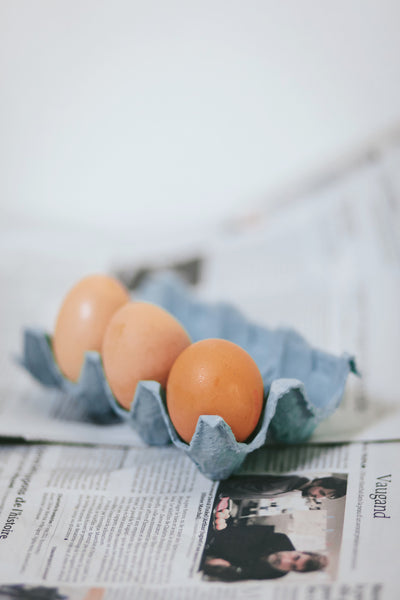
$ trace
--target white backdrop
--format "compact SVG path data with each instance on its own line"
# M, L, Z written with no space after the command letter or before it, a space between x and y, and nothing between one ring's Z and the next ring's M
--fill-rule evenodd
M51 225L108 229L140 235L150 227L157 232L175 230L177 224L200 227L257 202L282 185L316 169L400 120L400 4L395 0L337 0L333 3L309 0L198 0L0 0L0 79L1 83L0 194L2 223L46 223Z

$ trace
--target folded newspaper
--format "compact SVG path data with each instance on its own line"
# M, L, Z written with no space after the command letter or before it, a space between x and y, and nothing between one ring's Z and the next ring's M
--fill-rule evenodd
M191 458L203 474L212 479L225 479L239 468L248 453L263 445L268 437L278 442L299 443L310 437L317 425L333 413L340 402L349 372L356 372L354 360L349 354L337 357L311 347L301 336L291 329L270 330L249 321L237 310L227 303L209 304L196 299L180 279L168 272L145 279L137 293L141 299L161 305L177 318L187 330L193 342L206 338L224 338L238 344L252 356L261 371L267 400L259 426L252 439L245 443L237 443L229 426L221 417L214 415L201 415L190 444L183 442L175 431L166 409L164 391L157 382L140 382L130 412L118 405L106 381L99 353L87 353L80 380L75 384L63 376L54 359L49 336L40 331L26 330L22 364L43 385L58 388L77 398L95 422L105 424L126 419L148 444L162 445L171 441Z

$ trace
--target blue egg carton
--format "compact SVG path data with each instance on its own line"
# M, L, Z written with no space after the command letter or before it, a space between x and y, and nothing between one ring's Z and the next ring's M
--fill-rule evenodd
M164 273L145 280L135 294L136 299L157 303L175 316L187 330L193 342L210 337L227 339L240 345L251 355L259 367L264 381L265 405L257 430L247 442L237 442L231 429L221 417L214 415L203 415L199 418L196 429L190 444L183 442L174 428L166 410L165 391L156 381L142 381L138 384L130 411L126 410L118 404L107 382L99 353L87 351L79 381L74 383L64 377L57 365L53 354L51 337L42 330L25 329L23 351L19 362L36 379L45 386L57 388L78 399L89 419L101 425L127 421L146 443L160 446L172 443L187 454L205 476L214 480L225 479L238 470L248 454L270 441L288 444L305 442L320 423L335 411L342 398L346 381L350 372L357 373L354 358L347 354L337 357L312 347L293 329L268 329L252 323L228 303L207 304L196 299L187 286L173 274Z

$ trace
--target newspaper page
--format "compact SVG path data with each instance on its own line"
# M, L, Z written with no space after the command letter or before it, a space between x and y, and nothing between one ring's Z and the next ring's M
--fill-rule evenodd
M260 449L250 456L239 473L226 481L214 482L203 477L189 459L174 448L90 447L75 447L48 445L4 445L0 449L0 598L144 599L260 598L310 600L388 600L397 598L394 589L400 544L398 533L400 509L397 499L400 493L397 467L400 457L400 443L390 442Z
M400 428L400 406L397 385L398 357L400 353L400 314L398 308L400 300L400 204L399 185L392 175L400 170L400 151L358 168L310 195L297 200L283 209L256 221L253 226L225 237L217 242L205 267L202 295L207 300L230 300L250 318L269 327L292 326L316 346L337 354L348 352L355 355L361 378L350 376L345 395L339 410L316 430L312 442L397 439Z

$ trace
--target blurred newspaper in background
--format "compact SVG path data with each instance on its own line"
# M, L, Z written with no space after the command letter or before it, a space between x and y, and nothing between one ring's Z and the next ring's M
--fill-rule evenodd
M291 325L316 346L338 354L345 351L354 354L362 377L351 377L345 398L340 408L329 421L321 425L312 441L384 440L398 438L400 429L400 399L398 389L398 373L400 350L400 170L400 147L396 146L385 152L378 153L313 192L257 218L241 230L226 236L215 244L211 259L205 262L202 297L209 299L228 299L240 308L249 318L269 326Z
M0 435L28 440L90 445L3 445L0 449L0 598L142 599L269 598L276 600L396 599L396 558L399 554L399 460L400 402L397 380L400 334L400 147L395 144L376 153L316 189L254 218L231 223L230 229L188 247L187 261L195 270L195 292L206 301L225 300L240 308L250 319L271 326L292 325L313 344L334 353L354 352L362 377L350 377L342 407L314 433L310 445L286 448L264 448L250 455L239 474L228 482L210 482L175 447L148 448L127 425L97 426L84 420L78 405L58 393L45 391L10 362L10 351L19 352L16 325L50 324L63 290L92 265L76 243L69 260L60 271L56 249L53 256L45 246L24 255L26 241L15 241L14 263L1 259L5 286L2 302L3 333L1 362ZM135 281L141 265L129 265L126 249L118 268L125 280ZM109 250L106 246L96 254L98 269L109 266ZM150 269L168 266L168 254L162 265L156 255L148 260ZM27 274L24 283L18 276L18 269ZM301 568L294 569L294 555Z

